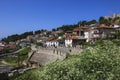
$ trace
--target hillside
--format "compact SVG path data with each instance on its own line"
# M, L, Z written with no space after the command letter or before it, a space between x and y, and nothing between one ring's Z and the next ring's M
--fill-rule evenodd
M111 42L109 41L108 41L104 43L104 45L95 46L94 48L84 50L82 53L76 56L69 56L66 60L62 61L58 61L45 66L46 67L44 67L29 71L19 76L12 78L12 80L120 80L120 47L119 47Z
M72 24L68 24L66 25L64 24L58 27L56 25L56 28L54 28L50 31L42 29L40 30L33 31L25 32L21 34L14 34L4 38L2 38L2 41L6 42L6 43L14 41L12 42L14 42L18 40L23 39L30 35L33 35L34 36L38 34L43 34L45 32L49 32L45 35L44 36L48 35L47 36L49 36L49 34L53 31L59 31L60 30L64 32L69 31L73 31L75 28L84 26L84 27L88 26L86 27L91 27L92 24L93 26L93 24L98 26L99 25L103 24L107 26L111 26L115 24L120 24L120 14L116 14L112 16L108 16L106 17L107 16L103 17L104 16L99 17L99 20L98 21L94 19L88 20L90 21L84 20L76 22L78 23ZM113 17L114 16L116 17Z

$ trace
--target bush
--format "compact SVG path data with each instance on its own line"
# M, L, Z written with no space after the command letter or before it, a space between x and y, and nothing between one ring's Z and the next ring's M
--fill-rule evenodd
M42 46L43 48L43 43L39 42L35 44L38 46Z
M31 51L30 48L26 47L20 51L18 55L19 61L21 61L21 62L28 59L28 53Z
M107 44L103 46L98 46L91 50L87 50L81 55L80 60L78 64L76 64L76 67L80 69L82 74L82 80L120 80L120 48L112 44Z

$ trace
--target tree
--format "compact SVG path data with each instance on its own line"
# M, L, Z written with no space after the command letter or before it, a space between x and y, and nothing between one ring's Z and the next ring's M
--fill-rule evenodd
M112 20L115 22L120 23L120 17L116 17Z
M110 25L110 24L109 20L105 19L104 17L100 17L99 20L99 24L101 24Z
M94 24L98 22L96 20L92 20L86 23L89 25Z
M77 23L81 26L83 26L87 25L87 21L84 20Z
M74 28L79 27L75 24L71 25L64 25L60 27L57 28L57 30L61 30L65 32L68 31L72 31Z
M17 40L25 38L29 35L33 35L33 31L29 31L31 32L26 32L22 34L18 35L19 34L14 34L10 36L6 37L8 38L4 38L1 40L7 42L5 43L13 42L17 41Z
M35 34L40 34L41 32L41 30L37 30L36 32L35 30Z
M54 29L53 27L52 31L56 31L55 27Z

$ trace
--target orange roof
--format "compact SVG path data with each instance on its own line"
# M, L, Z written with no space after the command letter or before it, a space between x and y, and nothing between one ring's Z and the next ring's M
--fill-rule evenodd
M82 29L89 29L89 27L79 27L77 28L76 28L72 31L80 31Z
M66 39L78 39L78 37L76 36L70 36L68 37L64 38Z
M76 36L72 36L71 39L78 39L78 37Z
M97 28L103 28L112 29L112 27L108 26L104 26L106 25L102 26L98 26Z
M61 32L58 31L52 31L52 34L57 34Z
M48 38L44 41L49 41L53 40L53 38Z
M87 31L91 31L93 29L89 28L88 27Z
M66 31L66 33L72 33L72 31Z
M80 31L81 28L76 28L72 31Z

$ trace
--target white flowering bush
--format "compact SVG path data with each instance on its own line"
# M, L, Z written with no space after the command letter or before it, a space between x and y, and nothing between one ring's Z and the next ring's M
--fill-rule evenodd
M97 46L93 49L84 51L85 52L81 55L80 60L78 64L75 66L78 68L82 71L83 75L82 73L82 80L120 80L120 47L117 46L113 44L106 44L103 46Z
M120 47L117 46L109 42L101 46L97 46L92 49L88 49L84 50L84 52L77 56L70 57L67 59L63 61L58 61L50 64L46 66L41 70L41 69L42 68L30 71L29 71L18 77L13 80L120 80Z

